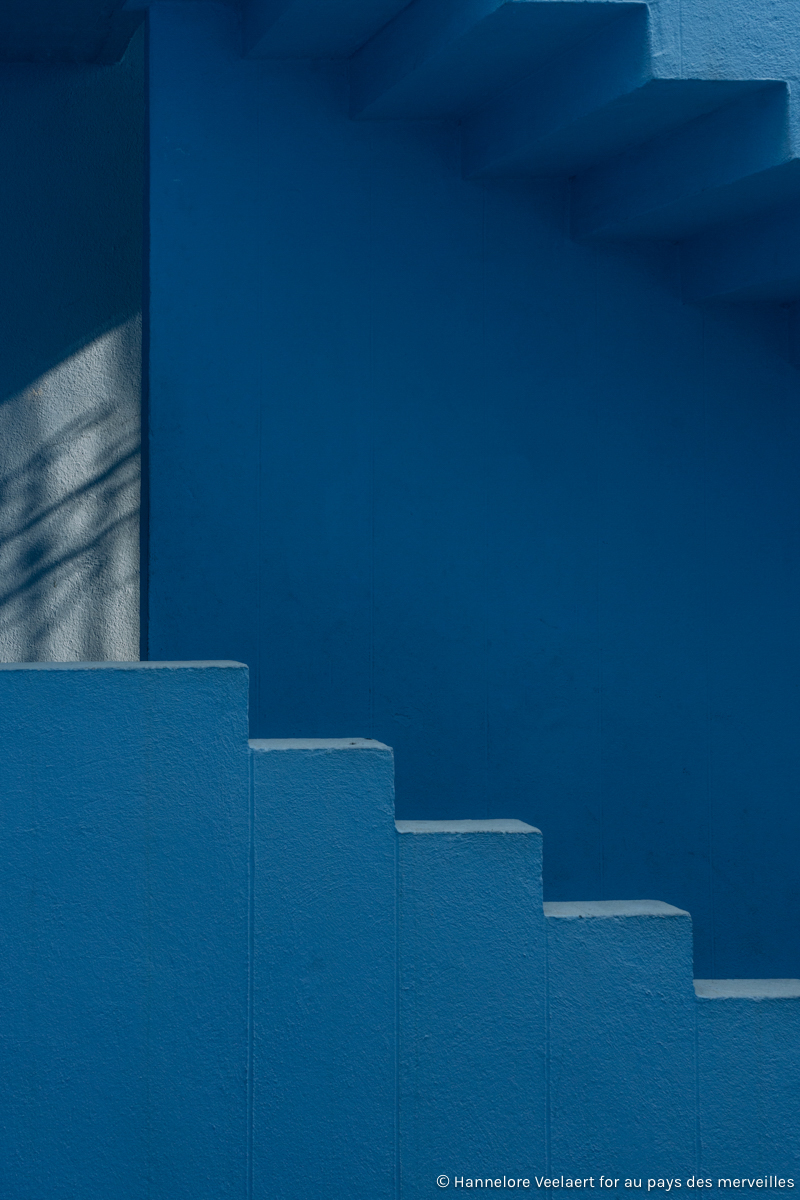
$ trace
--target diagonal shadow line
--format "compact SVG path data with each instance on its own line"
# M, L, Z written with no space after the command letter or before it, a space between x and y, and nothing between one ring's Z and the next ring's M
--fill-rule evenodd
M11 612L0 610L0 637L6 638L20 627L13 614L20 604L24 607L23 621L26 636L25 661L41 661L44 647L51 648L53 627L70 631L59 658L60 662L66 658L99 661L106 657L107 629L103 626L88 627L81 621L78 628L74 628L74 618L82 614L84 593L108 581L105 559L107 555L105 545L98 550L88 545L83 559L59 571L60 579L54 594L55 601L45 609L35 602L33 611L28 610L29 601L27 597L10 605ZM104 588L102 600L116 609L122 591L137 590L138 570L134 563L128 563L125 571L114 579L112 595ZM130 531L109 530L99 541L117 544L128 539ZM45 591L51 600L49 588L57 586L44 581L34 591L33 596L39 599ZM136 522L136 513L130 517L132 527ZM125 657L130 658L133 650L132 645Z
M87 417L77 417L61 426L51 437L42 441L36 452L28 457L23 464L5 474L0 481L0 489L7 483L14 483L34 468L49 466L65 453L65 442L76 441L93 430L99 430L118 420L118 413L112 404L98 409L93 410L93 414ZM18 393L17 398L24 397L30 389ZM118 435L117 444L128 439Z
M93 324L79 337L71 340L37 361L34 368L15 379L6 380L0 396L0 409L36 387L45 379L60 367L81 355L81 353L107 336L141 316L141 300L138 298L125 307L115 311L107 318Z
M83 485L73 490L56 503L50 505L9 534L0 534L0 549L9 545L38 527L49 518L56 515L70 505L75 503L105 482L109 481L126 465L135 462L139 457L141 450L137 447L110 466L107 470L95 476ZM111 495L117 494L131 484L128 482L111 491ZM0 481L0 503L2 503L2 481Z
M138 518L139 511L138 507L127 514L112 521L93 538L74 549L62 554L59 559L34 573L22 584L4 593L0 593L0 608L10 603L16 598L20 597L34 588L40 583L52 577L53 573L71 562L75 561L100 545L111 533L130 525L131 521Z

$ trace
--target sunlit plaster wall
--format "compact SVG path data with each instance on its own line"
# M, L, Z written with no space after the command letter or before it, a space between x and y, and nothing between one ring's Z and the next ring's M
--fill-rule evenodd
M4 661L126 660L139 658L139 564L141 339L144 83L141 33L118 66L6 64L0 68L0 152L4 167L0 203L0 657Z

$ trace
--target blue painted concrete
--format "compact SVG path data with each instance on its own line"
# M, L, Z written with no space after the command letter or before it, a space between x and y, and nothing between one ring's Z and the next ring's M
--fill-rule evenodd
M496 0L473 0L468 4L444 0L438 3L412 3L353 56L351 70L351 110L354 115L388 118L461 116L479 109L494 95L533 73L565 47L578 44L626 12L629 0L618 3L500 3Z
M706 309L682 303L682 274L695 254L669 242L597 245L569 238L576 190L564 179L463 179L463 130L450 120L352 120L348 61L243 59L237 14L217 4L158 0L150 7L151 457L150 654L154 657L236 656L252 666L251 733L271 737L374 736L396 748L400 818L520 818L543 829L548 844L544 894L550 901L655 895L693 913L699 975L796 975L798 742L800 644L797 637L800 415L788 309ZM651 4L644 43L641 6L632 5L591 37L627 36L633 60L596 68L597 113L586 101L572 147L584 155L590 131L615 155L628 137L663 137L676 104L696 188L715 187L724 214L732 186L750 170L734 122L714 180L700 170L709 142L685 131L730 121L723 104L784 103L797 36L790 5L777 2L759 24L750 0L722 9L709 3L686 5L682 63L676 3ZM592 4L519 4L539 17L594 20ZM271 30L311 10L298 0L273 24L264 4L258 54L290 52L268 44ZM642 212L666 160L652 144L642 159ZM349 34L330 51L350 55L364 9L345 4ZM476 39L466 33L479 96L487 78ZM434 28L437 0L423 0ZM796 112L783 113L791 142ZM514 37L490 44L512 53Z
M339 741L252 741L254 823L253 1024L253 1196L278 1200L336 1195L367 1200L392 1200L396 1195L395 1145L396 1117L394 1034L396 1015L396 972L395 851L393 821L394 776L391 749L376 742L351 739Z
M800 1131L796 1084L800 1038L800 980L698 980L691 988L691 925L687 914L655 901L541 903L541 835L518 820L394 823L392 753L385 745L365 740L247 741L247 671L240 663L197 663L0 665L0 717L5 736L0 765L0 987L1 999L0 1188L19 1200L156 1200L227 1197L414 1198L488 1185L547 1191L566 1177L627 1195L625 1177L658 1192L660 1178L696 1187L696 1180L776 1176L800 1186Z
M249 56L270 58L348 57L407 5L408 0L339 0L334 5L328 0L243 0L243 45Z
M236 654L252 663L251 732L291 736L247 743L248 670L236 662L0 666L0 896L1 1058L0 1191L24 1198L416 1197L479 1186L595 1186L784 1192L800 1181L798 910L798 476L798 31L794 0L525 0L249 0L240 6L153 0L79 0L65 13L40 0L0 12L0 142L6 147L3 402L1 407L0 656L133 655L132 554L114 556L135 512L142 95L142 41L109 69L149 6L152 527L149 650L169 658ZM539 831L509 816L541 824L549 845L544 908ZM398 747L398 824L394 824L392 752L376 736ZM692 992L692 932L701 974Z
M541 834L518 820L446 822L398 822L399 988L399 1163L402 1195L415 1198L429 1196L436 1177L500 1176L525 1178L545 1157L545 959L541 888Z
M764 208L800 194L800 160L793 158L785 136L789 93L785 84L772 84L745 94L741 99L692 120L683 129L672 131L605 164L586 172L575 186L573 196L573 227L577 236L684 238L711 224L725 224L759 208Z
M249 792L245 666L223 663L0 665L0 723L4 731L0 781L0 959L2 1090L0 1094L0 1191L22 1198L204 1198L244 1196L247 1174Z
M794 1179L794 1188L800 1187L800 1148L795 1140L800 1121L800 1100L795 1083L800 1062L800 981L794 980L696 980L697 1004L701 1170L715 1179L744 1174L744 1163L750 1172Z
M790 205L740 221L725 225L709 234L689 240L685 247L682 280L684 295L691 301L724 301L755 302L772 299L788 303L796 302L800 285L800 245L796 206Z
M546 903L549 1016L548 1070L551 1173L588 1175L613 1169L620 1177L665 1177L686 1179L696 1168L695 997L692 988L692 929L689 914L654 901Z

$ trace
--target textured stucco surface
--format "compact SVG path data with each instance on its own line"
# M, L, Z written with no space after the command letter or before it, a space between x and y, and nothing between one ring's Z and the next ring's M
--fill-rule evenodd
M0 406L0 580L0 655L4 661L136 659L139 654L140 372L141 322L133 318L87 345Z
M690 915L655 900L542 904L542 836L518 821L393 822L393 751L364 739L247 741L247 669L236 662L0 664L0 795L0 1058L0 1187L8 1196L70 1200L219 1200L250 1195L256 1200L416 1200L440 1194L436 1178L526 1178L614 1176L688 1178L703 1174L800 1177L800 983L796 980L698 981L692 989Z
M547 1135L545 1117L545 946L541 896L542 840L540 832L519 822L431 822L427 831L422 822L398 822L399 1044L400 1169L404 1196L428 1197L437 1174L526 1176L531 1162L545 1162Z
M332 1194L359 1200L391 1200L395 1195L395 1121L396 953L394 779L392 751L379 743L355 739L251 741L253 781L253 930L254 1196L283 1200Z
M118 66L0 64L0 150L8 167L0 197L0 316L5 344L0 367L0 658L7 661L135 659L139 657L139 556L144 118L143 35L139 34Z
M90 1200L113 1197L218 1200L245 1194L247 1138L247 1024L249 828L246 667L235 663L169 664L112 664L0 668L0 721L4 745L0 769L0 987L3 1087L0 1096L0 1189L5 1195Z

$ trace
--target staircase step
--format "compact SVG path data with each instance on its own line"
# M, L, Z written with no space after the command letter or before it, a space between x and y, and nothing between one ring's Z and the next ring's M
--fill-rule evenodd
M788 134L788 89L785 84L770 82L727 105L629 151L613 160L590 169L574 180L572 202L572 233L577 238L686 238L706 226L733 220L781 203L800 193L800 174Z
M409 0L249 0L244 9L245 54L252 58L348 58L406 6Z
M8 1196L67 1196L82 1200L131 1192L212 1200L234 1194L276 1197L344 1195L379 1200L431 1196L433 1186L537 1187L536 1172L586 1178L614 1168L631 1175L694 1178L697 1128L702 1130L703 1176L741 1178L797 1177L800 1160L800 979L691 980L692 930L688 912L651 900L542 903L542 836L518 820L393 821L393 751L378 742L356 738L247 741L248 671L239 662L0 664L0 793L0 990L3 1006L3 1089L0 1095L0 1173Z
M608 1163L625 1164L625 1175L686 1176L693 1170L695 1107L694 1052L695 998L692 989L692 926L689 914L668 904L649 900L545 903L544 907L548 943L550 1104L552 1171L591 1176ZM603 1149L598 1168L598 1147Z
M416 0L354 55L352 62L352 113L363 117L417 119L463 116L481 107L496 92L507 88L566 46L584 39L629 8L647 10L638 0Z
M741 222L727 224L687 241L682 248L682 283L684 300L691 302L720 300L738 302L790 302L800 296L800 205L794 203Z
M248 670L239 662L0 664L0 721L4 733L0 778L0 1002L3 1014L3 1087L0 1096L0 1174L3 1194L88 1197L184 1195L206 1199L246 1193L244 1086L247 1064L249 765L247 747Z
M765 87L761 81L658 78L650 54L647 14L644 6L630 5L630 10L579 44L549 61L540 71L509 87L463 123L463 170L466 177L482 176L575 174Z
M335 1194L390 1200L394 1193L393 1143L396 1107L393 1044L396 1015L394 776L392 749L376 741L353 739L251 740L253 778L254 880L252 937L255 947L253 993L255 1032L253 1121L256 1195L283 1197L326 1194L321 1181L335 1181ZM342 1146L358 1145L358 1152L342 1154Z
M577 240L688 239L685 280L687 298L791 299L799 294L792 222L787 216L758 224L754 242L728 247L726 234L713 228L747 220L800 198L800 162L792 154L788 84L776 79L674 78L661 75L663 58L653 52L648 6L638 0L412 0L250 0L245 9L246 46L250 57L351 57L351 114L370 119L459 119L463 122L462 160L465 177L572 175L571 232ZM696 235L708 231L707 246Z
M698 1092L702 1113L703 1174L714 1180L731 1179L724 1189L737 1186L743 1174L752 1178L740 1184L749 1191L757 1186L752 1176L758 1175L762 1191L787 1192L786 1177L793 1177L796 1186L800 1159L796 1142L800 1121L800 1091L796 1083L800 1070L800 980L796 979L695 980L697 1023Z
M432 1182L444 1168L449 1178L463 1175L530 1177L545 1153L542 1113L545 1100L545 952L541 894L541 833L516 819L477 821L398 821L399 1013L400 1037L400 1125L404 1197L431 1196Z

